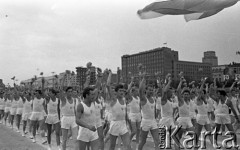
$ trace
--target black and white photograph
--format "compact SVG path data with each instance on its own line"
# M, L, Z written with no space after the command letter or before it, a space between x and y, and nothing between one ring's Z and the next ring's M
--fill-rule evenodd
M159 150L163 149L176 150L240 150L240 4L239 0L0 0L0 150Z

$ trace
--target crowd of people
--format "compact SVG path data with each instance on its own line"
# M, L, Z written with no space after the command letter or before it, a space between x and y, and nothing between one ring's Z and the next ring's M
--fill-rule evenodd
M110 69L102 73L98 72L96 84L90 86L90 76L88 75L82 91L78 91L70 86L65 89L61 88L45 88L43 81L40 89L35 89L31 86L27 88L21 88L15 87L11 88L7 88L0 93L0 123L13 128L15 120L18 133L21 132L24 138L27 133L34 144L36 141L36 134L39 130L44 140L46 132L47 136L48 149L51 150L51 134L55 132L57 147L61 150L66 150L67 141L71 137L74 142L74 150L84 150L89 149L94 150L115 149L117 139L120 136L124 149L131 150L134 136L137 150L143 149L149 135L149 131L154 142L152 144L156 150L159 150L160 139L159 128L163 126L170 128L173 131L175 127L181 126L177 136L178 141L185 137L184 133L187 131L194 131L197 135L196 137L198 142L204 126L206 131L226 131L225 126L236 135L239 133L240 109L239 90L237 86L237 81L233 83L231 87L227 88L223 87L217 87L215 81L211 84L206 84L206 78L202 79L200 87L195 86L194 82L187 84L182 73L179 75L180 85L175 89L171 87L172 83L171 73L162 80L158 77L156 86L150 81L146 81L146 73L141 73L138 79L131 77L131 82L128 84L121 84L113 85L111 82L112 73ZM183 145L179 141L173 144L174 149L179 149ZM209 139L213 145L213 139L210 134ZM109 147L105 147L107 142L109 142Z

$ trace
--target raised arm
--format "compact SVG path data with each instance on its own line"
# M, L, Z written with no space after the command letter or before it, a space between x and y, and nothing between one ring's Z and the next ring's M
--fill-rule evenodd
M232 91L232 90L236 84L237 82L238 81L234 81L230 88L230 91Z
M139 88L139 93L140 101L142 101L142 102L146 101L145 93L146 85L146 80L144 75L140 83Z
M106 83L107 91L109 98L108 100L111 100L113 97L114 96L111 88L111 83L112 73L110 69L109 71L109 75L107 79L107 85ZM106 98L106 100L107 100L107 99Z
M168 99L167 95L167 91L168 91L172 82L172 80L170 76L168 78L168 82L167 83L164 87L162 92L163 92L161 101L161 105L165 105Z
M180 80L177 90L176 94L177 93L178 100L178 104L181 105L183 104L183 99L181 98L181 94L182 90L181 87L184 80L183 76L182 78L181 76Z
M86 78L86 80L84 84L84 88L88 87L90 83L90 76L89 74Z

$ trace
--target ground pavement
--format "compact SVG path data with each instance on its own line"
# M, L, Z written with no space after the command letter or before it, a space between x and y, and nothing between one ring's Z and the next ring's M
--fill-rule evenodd
M16 132L16 128L12 129L11 127L0 124L0 150L46 150L47 148L47 144L42 144L43 140L45 140L46 140L46 136L44 139L42 139L40 135L37 135L36 140L37 141L36 143L32 143L31 139L29 139L29 135L27 133L26 137L22 137L21 134L21 132L19 133ZM144 146L144 150L154 150L155 148L154 149L152 138L148 138L146 145ZM52 150L57 150L56 142L55 138L55 134L53 132L52 137ZM69 140L69 141L67 144L67 150L73 150L73 140ZM210 141L208 139L206 140L207 146L207 150L211 150L214 149L212 145L211 147ZM116 146L116 150L123 150L123 146L120 145L121 141L117 142L120 143ZM220 142L229 137L224 137L220 136L218 141L218 145L222 143ZM237 142L240 146L240 134L238 134L237 137ZM136 145L134 141L132 143L133 150L137 149L136 148ZM105 150L107 150L109 146L109 142L108 144L107 142Z

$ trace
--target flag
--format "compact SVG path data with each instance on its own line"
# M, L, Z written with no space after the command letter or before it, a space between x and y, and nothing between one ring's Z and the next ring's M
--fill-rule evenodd
M40 75L43 75L43 72L41 72Z
M149 19L159 17L166 15L185 15L185 19L186 21L197 20L209 17L214 15L218 13L224 9L230 7L234 5L239 1L237 0L170 0L168 1L154 2L148 5L144 8L140 10L137 11L138 16L142 19Z
M15 80L15 76L11 78L11 80Z

